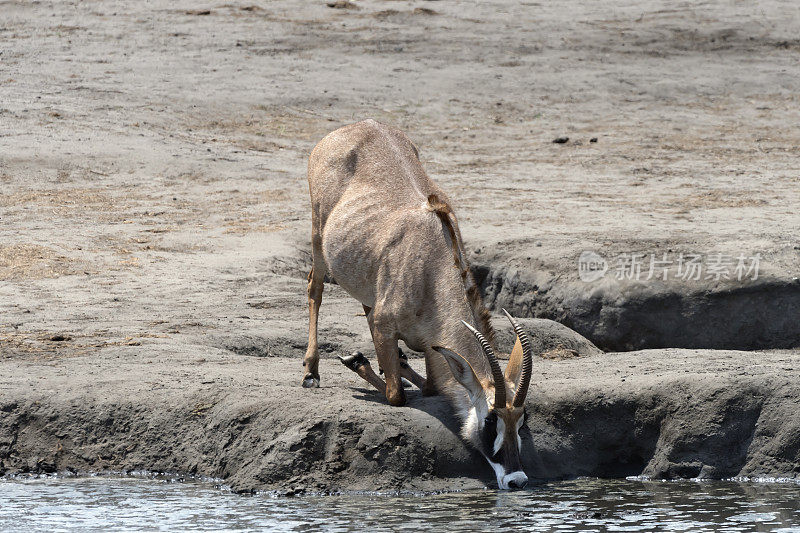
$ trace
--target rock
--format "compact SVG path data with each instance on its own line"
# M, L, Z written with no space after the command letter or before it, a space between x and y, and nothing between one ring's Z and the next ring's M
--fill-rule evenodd
M547 319L515 318L530 334L534 354L544 357L552 358L586 356L604 353L587 339L576 332L559 323ZM496 344L500 353L509 353L515 341L515 335L506 317L493 317L492 322L496 335Z
M304 494L306 491L305 487L301 486L296 486L291 488L283 493L283 496L288 497L292 497Z
M569 141L569 137L563 136L559 137L558 137L553 140L552 143L559 144L563 144L568 142Z
M326 3L327 7L337 9L349 9L356 10L360 9L356 4L347 0L338 0L338 1Z

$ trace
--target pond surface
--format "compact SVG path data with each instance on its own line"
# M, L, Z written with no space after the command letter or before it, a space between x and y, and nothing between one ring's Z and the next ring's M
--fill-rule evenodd
M28 478L0 479L0 531L146 531L150 530L307 531L550 531L582 530L587 531L800 531L800 483L690 482L580 479L536 486L524 491L502 493L492 490L420 495L353 494L326 496L277 497L268 495L239 496L206 482L177 482L165 479L93 477L87 478Z

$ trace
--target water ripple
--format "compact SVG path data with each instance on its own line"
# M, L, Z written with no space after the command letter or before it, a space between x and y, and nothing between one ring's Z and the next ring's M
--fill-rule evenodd
M380 495L350 494L288 498L263 495L246 497L233 494L208 481L173 482L169 479L134 477L30 478L0 479L0 531L172 531L179 530L212 531L253 531L264 530L294 532L317 531L343 532L356 531L490 531L507 530L546 531L695 531L717 529L734 532L761 531L800 532L800 485L795 483L701 482L666 482L635 479L623 480L582 479L541 485L519 492L475 491L422 495Z

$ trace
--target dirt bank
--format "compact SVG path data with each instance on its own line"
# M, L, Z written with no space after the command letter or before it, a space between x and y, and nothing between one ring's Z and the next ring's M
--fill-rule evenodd
M630 350L667 347L734 349L787 348L800 346L800 281L797 277L763 277L742 283L734 280L693 280L659 279L645 280L645 273L640 280L618 279L613 273L591 283L578 279L576 263L574 272L569 272L568 267L555 268L533 263L519 252L519 247L503 244L484 246L481 254L473 254L473 270L481 284L486 304L495 311L505 308L517 316L537 316L555 320L572 328L606 350Z
M297 386L301 368L297 359L250 357L190 344L177 351L157 340L144 346L108 348L95 357L0 362L0 474L22 472L156 470L220 477L238 491L302 487L307 490L450 489L493 484L491 470L457 438L448 408L441 400L410 393L408 407L392 408L333 359L322 360L323 388L308 391ZM561 360L538 359L529 401L531 435L525 438L525 464L530 476L539 479L584 476L724 477L735 476L800 477L800 416L796 408L799 391L800 353L671 350L601 354Z

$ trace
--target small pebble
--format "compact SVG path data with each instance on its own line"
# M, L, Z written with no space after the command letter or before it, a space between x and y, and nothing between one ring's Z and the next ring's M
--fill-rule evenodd
M569 137L564 136L562 137L558 137L552 141L553 143L560 144L566 143L569 141Z

